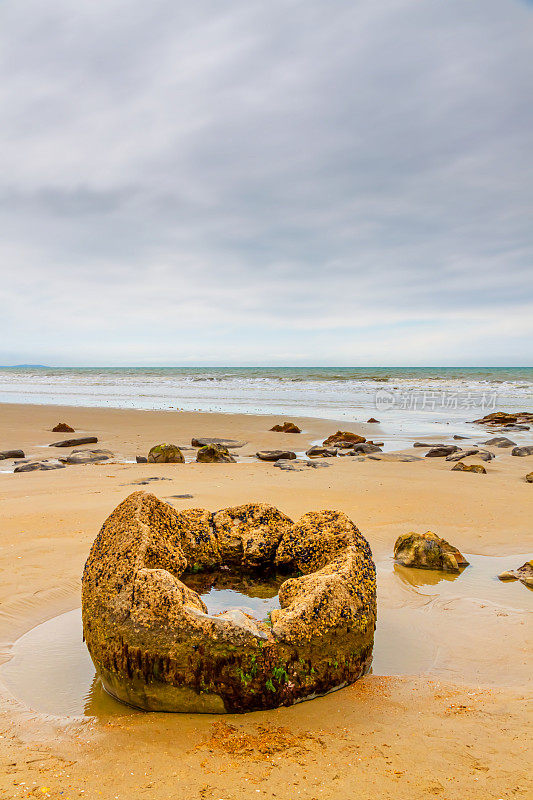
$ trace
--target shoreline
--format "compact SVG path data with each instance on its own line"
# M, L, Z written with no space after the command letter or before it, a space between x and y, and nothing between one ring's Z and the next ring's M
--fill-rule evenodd
M474 799L521 797L515 787L526 788L528 756L515 744L531 718L523 700L533 696L530 668L531 650L526 634L533 593L521 584L503 584L491 576L503 557L513 560L532 550L532 488L522 477L532 469L533 457L516 458L503 449L487 466L487 476L455 472L443 458L404 462L332 458L327 468L285 473L270 463L251 460L238 464L141 464L113 461L52 471L0 475L2 530L0 553L0 675L18 637L43 622L78 606L81 572L91 544L105 518L127 494L142 488L178 508L204 507L211 510L255 500L271 503L296 520L309 510L332 508L346 512L369 540L379 570L377 650L404 674L370 675L333 694L277 711L219 717L138 713L97 717L60 717L29 709L0 692L0 798L27 797L35 782L36 791L53 799L115 797L140 799L156 792L164 797L246 800L259 795L286 800L288 785L309 799L352 796L355 784L370 797L427 800L437 794L448 800L462 800L466 787ZM41 451L53 440L90 433L118 456L146 454L149 446L165 440L189 444L192 436L219 436L248 441L243 456L260 448L303 447L336 431L337 422L288 416L152 411L2 403L0 410L0 447L30 446ZM471 570L452 580L394 569L391 549L400 532L430 529L473 556ZM271 433L267 428L288 418L304 424L302 434ZM60 420L71 424L77 431L64 437L49 430ZM380 425L351 425L352 429L375 439ZM446 742L444 754L427 748L430 741Z

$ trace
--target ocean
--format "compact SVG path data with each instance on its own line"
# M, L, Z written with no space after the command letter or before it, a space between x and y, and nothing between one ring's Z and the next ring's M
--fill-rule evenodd
M345 423L365 421L372 416L380 420L383 427L398 445L399 439L450 433L450 424L458 434L470 432L469 422L495 410L533 410L533 368L385 367L296 367L257 368L253 367L119 367L91 368L8 367L0 369L0 402L102 407L261 414L274 414L284 418L295 416L324 418Z

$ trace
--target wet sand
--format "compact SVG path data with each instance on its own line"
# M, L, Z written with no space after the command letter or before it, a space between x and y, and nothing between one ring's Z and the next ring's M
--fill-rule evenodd
M517 798L532 794L527 701L531 702L531 616L533 593L522 585L497 582L494 575L510 563L519 566L532 551L533 487L523 479L533 468L533 457L517 458L498 448L485 476L451 471L452 464L436 458L410 463L330 458L328 468L285 473L271 464L248 459L258 449L290 448L299 451L345 425L314 419L294 419L305 432L295 435L268 432L279 417L4 405L0 407L0 449L22 447L28 455L45 457L66 452L45 446L68 436L94 435L117 456L117 463L69 467L58 471L0 475L1 530L0 555L0 680L5 684L0 703L0 797L189 798L236 800L251 798L464 798ZM202 506L211 509L255 500L271 503L295 519L307 511L330 508L346 511L370 541L378 568L378 624L373 674L340 692L289 708L240 716L148 715L122 707L97 691L75 714L65 715L56 699L61 683L61 658L50 671L46 628L27 672L28 651L20 653L21 637L36 626L79 607L80 576L88 550L103 520L126 495L140 487L181 508ZM431 529L471 556L472 566L454 580L427 572L393 567L391 556L394 541L401 532ZM249 442L236 453L244 463L167 465L128 464L161 440L190 445L192 435L228 437ZM23 657L21 687L8 678L9 658ZM57 421L69 422L77 433L65 435L50 433ZM379 425L349 427L379 441ZM81 648L75 621L65 647ZM472 427L472 443L490 438L492 433ZM10 468L11 462L0 462L0 470ZM67 661L71 678L77 668Z

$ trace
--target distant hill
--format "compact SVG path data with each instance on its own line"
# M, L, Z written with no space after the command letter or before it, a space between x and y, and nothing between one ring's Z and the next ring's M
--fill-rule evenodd
M17 364L13 365L6 365L0 366L1 369L10 368L42 368L46 369L50 368L49 366L40 364Z

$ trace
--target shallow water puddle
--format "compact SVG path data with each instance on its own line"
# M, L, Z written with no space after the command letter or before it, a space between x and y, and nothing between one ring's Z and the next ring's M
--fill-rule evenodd
M527 560L527 555L500 557L471 556L466 554L472 565L457 576L399 567L388 561L378 563L378 623L376 631L372 672L383 675L411 675L431 672L439 645L439 627L435 624L436 604L442 604L455 598L469 599L513 611L533 610L533 592L518 582L499 582L497 573L513 566L519 566ZM83 715L103 717L111 715L144 713L119 703L106 694L95 674L95 670L82 638L81 608L55 617L35 627L18 639L12 647L12 658L0 667L0 679L16 698L36 712L64 716ZM243 586L242 580L223 573L188 576L186 583L201 594L210 614L216 614L232 608L239 608L258 619L265 619L274 608L279 608L278 589L284 578L277 576Z

